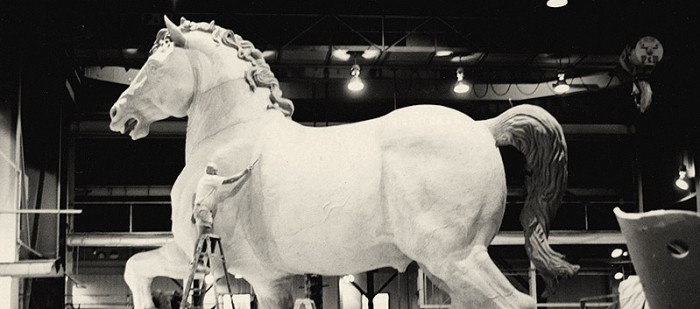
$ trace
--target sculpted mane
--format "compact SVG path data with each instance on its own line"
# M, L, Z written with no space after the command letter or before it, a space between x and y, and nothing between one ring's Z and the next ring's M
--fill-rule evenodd
M239 35L228 29L215 25L213 21L210 23L188 21L183 16L179 28L185 33L193 31L199 31L211 34L213 41L217 44L223 44L236 50L238 58L250 62L253 67L245 73L246 80L253 91L255 87L265 87L271 90L270 98L271 102L270 108L274 108L279 110L287 117L291 117L294 111L294 105L292 101L282 96L282 92L279 86L279 82L274 75L264 58L261 51L255 47L253 43L244 39ZM161 29L158 33L153 47L150 52L152 53L163 44L170 41L170 37L167 29Z

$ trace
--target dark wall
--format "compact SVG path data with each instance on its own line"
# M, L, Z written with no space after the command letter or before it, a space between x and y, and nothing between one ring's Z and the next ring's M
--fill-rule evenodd
M648 111L636 119L638 131L637 137L644 187L644 200L645 210L668 208L696 209L694 198L682 204L677 202L688 194L676 189L673 183L678 176L678 170L682 162L682 155L685 151L696 157L700 148L700 107L697 96L697 61L690 46L670 41L665 50L665 58L658 65L651 77L651 84L654 92L652 105Z
M59 167L62 136L63 132L61 119L70 109L67 92L64 83L70 65L66 62L60 26L64 21L59 9L54 9L45 1L3 1L0 10L0 26L3 30L0 39L2 74L9 77L3 80L2 93L9 93L15 99L10 103L21 108L25 163L29 184L29 207L56 209L57 195L64 196L65 191L59 192L55 182L64 178ZM62 277L57 279L26 279L26 289L25 308L63 308L64 281ZM32 218L29 225L23 225L21 229L30 229L32 237L30 243L41 252L46 252L48 256L63 257L63 245L58 245L59 252L54 252L56 238L65 239L55 234L55 224L65 224L55 220L55 216L35 216L39 219ZM23 258L37 258L30 254L22 254ZM61 207L65 207L65 199L61 199Z

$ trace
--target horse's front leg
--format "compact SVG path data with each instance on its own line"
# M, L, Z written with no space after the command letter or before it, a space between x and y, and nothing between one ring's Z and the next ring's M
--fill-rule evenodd
M190 262L187 256L173 241L157 249L145 252L138 253L134 255L127 261L124 273L124 278L132 293L133 298L134 309L143 309L156 308L152 300L151 287L152 280L156 277L160 276L178 279L182 279L188 276L190 268Z

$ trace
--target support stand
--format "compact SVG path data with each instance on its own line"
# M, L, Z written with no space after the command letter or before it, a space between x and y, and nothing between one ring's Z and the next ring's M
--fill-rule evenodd
M224 272L224 277L226 284L224 290L220 291L221 288L214 282L212 287L215 294L216 302L215 309L224 309L225 299L227 295L231 305L231 308L235 308L233 303L231 286L229 278L226 275L226 265L223 250L219 237L211 233L202 233L198 242L194 254L194 259L189 277L185 284L183 295L183 299L180 305L180 309L203 309L204 303L204 296L211 287L207 287L207 284L203 278L207 275L213 275L213 263L220 263L221 268Z

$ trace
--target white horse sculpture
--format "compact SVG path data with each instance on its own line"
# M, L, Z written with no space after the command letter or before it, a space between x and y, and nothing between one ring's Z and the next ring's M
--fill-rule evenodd
M152 308L150 285L155 276L186 278L199 231L193 221L193 196L209 165L216 165L221 176L251 171L232 187L222 186L215 195L214 232L221 236L230 272L243 276L254 288L260 308L292 308L290 277L296 274L344 275L388 266L403 271L411 261L416 261L434 283L450 294L453 308L535 308L535 301L512 286L489 257L487 248L499 229L505 208L506 186L502 161L497 146L513 145L525 154L529 173L527 201L521 216L528 254L549 284L556 283L558 278L574 274L579 269L550 248L547 239L550 223L560 203L566 180L566 146L560 124L542 108L526 105L517 106L492 119L478 122L450 108L426 105L402 108L380 118L353 124L324 128L305 127L290 120L294 104L282 96L278 83L258 49L235 33L210 23L196 23L183 19L179 27L166 19L167 28L160 31L151 55L135 79L110 110L111 129L138 139L148 135L150 123L172 116L188 118L186 138L186 165L172 189L172 230L175 241L153 251L136 254L127 263L124 276L132 292L135 308Z

